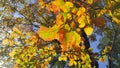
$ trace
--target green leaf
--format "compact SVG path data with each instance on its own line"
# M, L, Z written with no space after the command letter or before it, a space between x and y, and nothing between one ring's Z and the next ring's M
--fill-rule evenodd
M70 30L70 26L67 24L65 24L65 29L69 31Z
M39 30L38 29L39 38L40 36L43 40L48 41L55 40L53 39L58 39L58 35L59 27L56 25L52 26L54 27L48 28L44 26L41 26Z

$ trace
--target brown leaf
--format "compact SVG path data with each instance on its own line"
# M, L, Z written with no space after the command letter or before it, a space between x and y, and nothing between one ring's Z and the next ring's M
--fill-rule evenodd
M93 19L92 18L92 22L96 25L94 26L100 27L104 27L106 23L106 20L101 16Z

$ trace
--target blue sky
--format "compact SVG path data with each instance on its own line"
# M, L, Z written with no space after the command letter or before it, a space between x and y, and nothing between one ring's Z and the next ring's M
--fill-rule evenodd
M99 39L102 37L100 36L95 37L97 38L97 41L93 42L90 42L92 49L93 47L93 52L99 52L100 51L97 47L99 43ZM106 62L99 62L99 68L108 68L105 66L109 63L108 62L106 58Z

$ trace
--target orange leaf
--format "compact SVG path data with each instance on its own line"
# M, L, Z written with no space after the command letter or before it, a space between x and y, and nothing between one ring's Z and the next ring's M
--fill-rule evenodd
M59 39L60 43L63 43L64 39L65 32L64 29L60 29L62 30L59 30Z
M57 14L60 10L60 9L57 5L53 4L52 3L52 7L54 14Z
M76 26L74 22L73 23L72 21L71 26L72 29Z

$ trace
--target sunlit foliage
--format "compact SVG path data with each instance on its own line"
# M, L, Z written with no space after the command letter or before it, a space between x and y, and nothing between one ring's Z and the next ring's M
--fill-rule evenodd
M62 66L64 67L67 66L71 67L84 68L97 68L97 65L95 64L98 60L98 59L103 62L105 62L107 54L112 50L112 45L106 46L102 53L101 54L92 52L92 48L90 46L89 40L89 36L93 36L94 31L95 29L104 28L107 24L107 18L110 18L112 22L114 22L118 25L120 25L120 16L119 18L120 13L120 11L119 13L120 7L119 8L120 1L118 0L37 0L38 3L34 5L30 5L20 9L18 9L12 6L12 5L8 7L10 9L18 12L25 18L18 18L14 21L16 21L15 25L12 25L11 29L8 36L1 43L5 46L13 47L9 55L14 59L16 63L14 67L15 68L40 68L57 67L57 63L60 64L58 63L62 62L66 64ZM37 30L34 30L35 26L37 26ZM6 18L10 20L11 17ZM36 21L37 25L34 25ZM17 0L15 0L16 2L17 4Z

